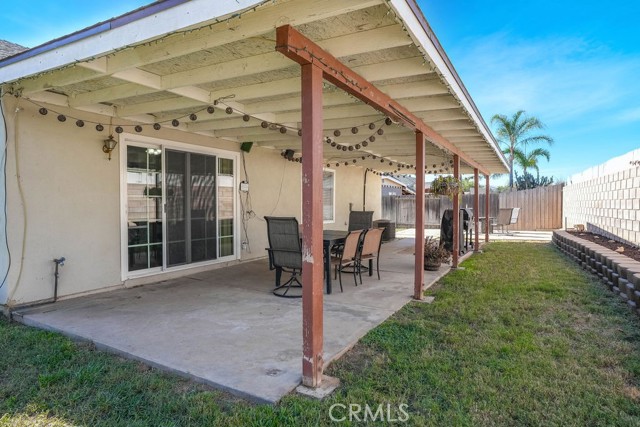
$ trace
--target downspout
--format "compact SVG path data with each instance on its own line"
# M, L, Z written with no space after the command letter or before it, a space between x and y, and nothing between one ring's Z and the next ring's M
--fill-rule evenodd
M0 198L4 214L3 215L0 226L3 228L6 251L3 251L2 256L3 261L1 266L3 270L0 274L1 279L0 284L0 292L3 289L8 279L11 263L11 257L9 249L8 234L7 205L7 174L6 170L8 150L8 132L6 118L4 111L4 104L2 98L4 94L0 89L0 115L3 119L0 123L0 131L3 143L0 147L2 154L2 159L0 162L1 174L3 181L0 190L1 191ZM7 289L6 298L0 298L0 304L5 304L9 301Z
M367 174L369 170L370 169L366 168L364 176L363 196L363 209L361 210L365 211L366 209L366 188L367 178Z

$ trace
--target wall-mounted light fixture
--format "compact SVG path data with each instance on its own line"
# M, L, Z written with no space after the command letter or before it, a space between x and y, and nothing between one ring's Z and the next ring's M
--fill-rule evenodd
M108 159L111 160L111 153L115 148L118 142L118 141L114 139L112 135L111 134L108 138L103 141L103 145L102 149L104 153L108 154Z

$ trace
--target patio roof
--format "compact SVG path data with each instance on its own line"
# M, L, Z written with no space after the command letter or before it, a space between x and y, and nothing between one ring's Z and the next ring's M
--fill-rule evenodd
M31 100L75 109L80 119L83 111L96 112L127 122L170 126L171 119L179 119L178 129L238 142L251 141L261 146L278 150L291 149L301 155L301 140L296 130L301 129L300 66L275 50L277 27L288 24L331 54L421 120L459 151L463 173L473 172L464 160L475 162L483 173L502 173L508 171L505 159L452 65L413 0L403 0L251 1L212 5L202 1L164 0L0 61L0 78L4 90ZM325 144L324 159L327 163L352 163L385 172L413 173L407 166L416 164L415 131L398 124L384 125L384 116L362 101L325 81L323 98L324 116L324 135L345 148L341 151ZM450 171L451 152L443 151L439 144L427 147L426 172ZM204 109L214 104L216 112L209 115ZM188 118L193 112L198 115L194 122Z

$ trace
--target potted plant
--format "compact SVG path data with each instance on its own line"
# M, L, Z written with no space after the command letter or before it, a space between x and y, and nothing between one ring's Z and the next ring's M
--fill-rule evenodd
M424 248L424 269L430 271L437 271L440 267L442 262L448 262L452 254L440 244L437 240L432 237L427 237L425 241Z
M431 193L438 195L445 195L452 199L457 195L462 194L461 184L460 180L451 175L445 176L437 176L431 184Z

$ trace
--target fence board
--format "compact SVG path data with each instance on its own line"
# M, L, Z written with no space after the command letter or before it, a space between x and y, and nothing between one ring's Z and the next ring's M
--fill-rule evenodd
M562 184L545 187L538 187L533 189L500 193L499 198L499 203L500 207L517 207L521 208L518 222L508 228L511 230L548 230L562 228Z
M396 223L398 227L413 227L415 224L415 196L409 195L407 196L382 196L382 218L390 220ZM427 194L425 198L425 223L427 227L434 228L439 228L444 209L452 209L453 203L447 196L436 196ZM490 194L490 217L497 217L499 208L499 199L498 194ZM473 208L473 194L465 194L461 201L461 207ZM486 195L481 193L480 198L479 216L485 216L485 203Z

